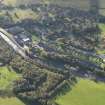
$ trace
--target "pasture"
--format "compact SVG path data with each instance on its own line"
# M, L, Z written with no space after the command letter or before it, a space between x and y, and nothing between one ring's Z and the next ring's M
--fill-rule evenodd
M16 97L12 97L10 98L0 98L0 105L26 105L24 103L17 98Z
M8 67L0 67L0 90L5 90L13 88L12 87L13 81L19 78L19 75L14 72L13 70L9 70ZM1 105L1 104L0 103L0 105Z
M77 84L74 86L72 90L67 93L67 94L63 96L59 96L56 100L56 102L60 105L105 105L105 84L103 83L96 83L90 80L86 79L79 79Z

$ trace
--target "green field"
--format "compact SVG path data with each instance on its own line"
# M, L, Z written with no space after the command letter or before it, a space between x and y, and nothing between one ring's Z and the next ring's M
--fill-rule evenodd
M13 11L9 11L9 13L15 23L16 22L21 21L25 19L37 19L39 15L31 10L32 9L23 9L25 10L21 9L14 9Z
M7 66L3 66L5 67L0 67L0 91L7 91L5 92L10 91L11 92L13 81L19 78L20 76L20 75L16 73L11 69L9 67L9 70ZM22 101L15 97L11 97L4 95L4 96L0 94L1 95L0 98L0 105L25 105ZM8 93L7 94L8 96Z
M100 36L102 40L101 45L99 46L103 46L104 45L105 35L105 24L99 23L99 27L101 30L101 36ZM100 49L96 51L98 55L99 54L105 54L105 49Z
M12 88L12 85L13 81L17 79L18 77L19 79L19 75L18 75L12 70L10 70L6 67L0 67L0 90L12 89L10 88ZM1 105L1 104L0 103L0 105Z
M68 6L81 8L86 9L90 7L90 0L4 0L3 2L5 3L3 4L15 6L17 5L24 4L35 4L45 2L47 1L51 3L52 4L56 4L62 6Z
M92 5L90 1L91 0L3 0L3 2L5 5L16 6L22 5L27 4L25 5L31 4L35 4L42 3L47 1L51 4L55 4L65 7L70 7L77 8L85 10L90 10L90 8ZM105 9L101 9L104 8L105 8L105 0L99 0L99 5L100 9L99 10L100 14L105 16Z
M40 0L3 0L3 2L5 5L16 6L20 5L21 4L34 4L39 3Z
M60 105L105 105L105 84L101 83L96 83L90 80L85 79L84 81L84 79L80 79L73 89L65 95L63 96L59 96L56 100L56 102Z
M105 34L105 24L100 23L99 26L103 34Z
M17 98L16 97L12 97L10 98L0 98L0 105L26 105L24 103Z

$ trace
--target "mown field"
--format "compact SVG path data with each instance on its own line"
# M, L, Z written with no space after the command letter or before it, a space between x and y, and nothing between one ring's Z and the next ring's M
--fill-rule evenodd
M3 0L3 3L7 5L13 6L17 6L21 4L35 4L40 2L42 0Z
M14 22L23 21L21 20L28 19L37 19L38 18L38 14L34 12L30 9L23 9L25 10L21 9L15 9L12 11L8 11L12 18Z
M48 1L52 4L57 4L63 6L68 6L81 8L85 8L85 9L89 8L90 2L89 1L91 0L64 0L66 1L62 0L21 0L23 1L19 0L4 0L4 3L7 5L11 5L15 6L13 5L27 4L31 4L42 3L44 1Z
M10 98L0 98L0 105L26 105L24 103L17 98L16 97L12 97Z
M19 75L15 73L15 72L11 70L11 71L6 67L0 67L0 90L12 89L10 88L12 88L13 81L19 78ZM0 103L0 105L1 105L1 104Z
M102 34L105 34L105 24L100 23L99 26L102 32Z
M12 68L11 70L7 68L9 67L6 66L4 67L0 67L0 91L5 91L3 92L8 91L10 91L11 92L12 86L14 80L19 78L21 76L17 74L13 71L12 72ZM8 97L8 96L10 93L8 93L7 92L7 97L5 93L4 97L2 93L2 96L0 93L0 105L26 105L24 103L17 98L15 97Z
M105 24L101 23L99 23L99 27L101 31L101 36L100 36L102 40L100 46L104 46L105 42ZM98 48L96 52L98 53L96 54L105 54L105 49L103 48L99 49Z
M20 22L25 19L31 19L35 20L39 18L39 14L38 13L33 11L30 9L26 9L14 8L13 10L1 10L0 13L0 17L5 17L7 12L8 11L8 14L14 22Z
M83 79L79 79L78 83L74 86L76 87L73 87L73 89L65 95L63 96L59 96L56 100L56 102L60 105L105 105L105 84L103 83L96 83L90 80L86 79L85 80Z
M89 1L91 0L4 0L4 4L8 5L12 5L15 6L13 5L27 4L33 4L40 3L44 1L48 1L52 4L57 4L63 6L68 6L81 8L85 8L85 9L89 8L90 2Z
M51 3L51 4L55 4L66 7L70 7L77 8L85 10L90 10L90 6L92 5L90 1L91 0L3 0L3 3L7 5L14 6L18 6L22 4L27 4L25 5L30 4L36 4L44 2L42 1L47 1ZM99 0L99 2L100 8L105 8L105 0ZM100 9L100 10L100 14L105 15L105 9Z

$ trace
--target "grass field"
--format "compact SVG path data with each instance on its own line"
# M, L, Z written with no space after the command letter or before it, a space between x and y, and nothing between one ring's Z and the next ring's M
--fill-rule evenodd
M59 96L56 100L56 102L60 105L105 105L105 84L102 83L98 83L100 84L94 82L90 80L84 79L86 80L80 79L73 89L65 95L63 96Z
M99 26L103 34L104 33L105 35L105 24L100 23Z
M14 5L27 4L31 4L42 3L44 1L48 1L52 4L57 4L63 6L69 6L81 8L89 8L90 4L90 1L89 3L90 0L4 0L4 2L3 0L4 4L9 5L16 6Z
M26 105L24 103L17 98L16 97L12 97L10 98L0 98L0 105Z
M105 42L104 43L105 37L105 24L99 23L99 26L101 30L101 37L100 35L101 39L103 39L101 43L101 46L103 46ZM103 48L104 49L99 49L95 52L98 54L105 54L105 49Z
M14 22L21 21L25 19L37 19L39 15L31 10L32 9L23 9L25 10L21 9L14 9L13 11L9 11L9 13L12 18Z
M19 78L19 74L18 76L14 71L9 71L7 67L0 67L0 90L11 89L12 88L12 84L15 79ZM1 105L1 104L0 103L0 105Z
M31 4L35 3L33 4L39 3L40 0L3 0L3 3L7 5L13 6L17 6L21 4Z

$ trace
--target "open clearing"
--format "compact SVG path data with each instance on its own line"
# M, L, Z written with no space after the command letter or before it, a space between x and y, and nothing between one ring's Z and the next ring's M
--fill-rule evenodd
M96 83L90 80L86 79L80 79L73 89L65 95L63 96L59 96L56 100L56 102L60 105L105 105L105 84L101 83Z

